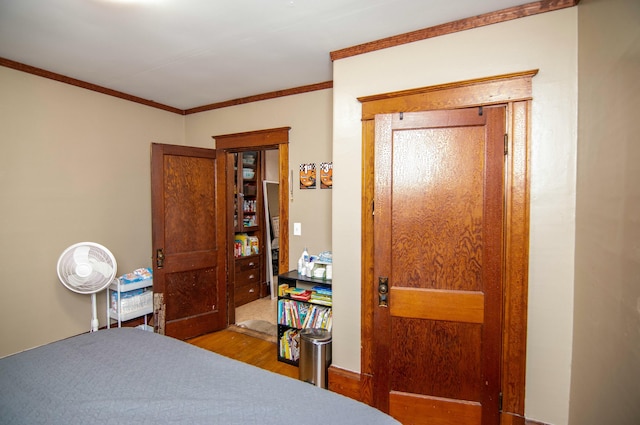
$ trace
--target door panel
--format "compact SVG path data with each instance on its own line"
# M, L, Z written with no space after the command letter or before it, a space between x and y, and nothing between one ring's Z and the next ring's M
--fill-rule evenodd
M476 109L376 115L374 244L375 248L374 276L388 279L388 307L380 306L374 310L374 403L406 424L497 424L499 420L500 367L503 221L504 198L503 190L505 114L503 108Z
M181 339L185 339L226 328L226 228L224 154L217 157L215 150L170 145L152 144L152 228L154 256L154 309L156 313L156 328L161 333Z

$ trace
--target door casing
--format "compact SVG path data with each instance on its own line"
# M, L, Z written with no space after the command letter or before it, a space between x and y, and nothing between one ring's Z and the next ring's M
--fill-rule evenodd
M359 387L359 399L368 404L373 404L373 390L372 377L375 372L373 365L373 314L377 293L373 272L374 250L373 240L374 158L374 145L375 133L374 118L376 114L466 108L502 104L506 106L507 126L505 177L505 260L504 269L505 283L503 305L504 311L502 333L502 401L501 424L524 424L524 398L526 363L526 349L529 224L529 158L532 96L531 91L532 79L538 71L528 71L411 90L365 97L357 99L362 103L363 141L362 223L361 315L362 327L361 371L358 383L348 382L353 376L333 367L330 370L330 389Z
M278 180L280 189L279 198L280 224L281 229L279 242L280 250L278 264L278 274L288 272L289 262L289 204L288 200L289 186L289 152L288 148L290 127L276 128L229 134L212 136L216 143L216 151L225 156L235 152L246 150L262 150L277 149L279 153L279 163ZM227 270L233 270L232 264L234 260L233 247L234 236L233 219L233 212L229 208L227 222L228 255L227 264ZM227 301L228 323L235 323L235 304L233 294L233 287L229 284L227 290L228 294ZM227 205L233 205L233 185L227 185ZM227 162L228 166L233 167L230 157ZM231 284L233 279L227 279Z

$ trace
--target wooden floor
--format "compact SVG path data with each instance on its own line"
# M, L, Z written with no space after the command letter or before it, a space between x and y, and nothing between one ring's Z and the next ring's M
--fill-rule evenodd
M264 340L240 333L232 331L228 329L198 337L185 341L207 350L277 373L294 378L298 379L298 368L282 362L277 361L277 357L276 344Z

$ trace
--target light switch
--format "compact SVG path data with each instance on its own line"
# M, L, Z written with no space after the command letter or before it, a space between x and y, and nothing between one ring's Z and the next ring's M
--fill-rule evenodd
M301 223L294 223L293 228L293 234L297 236L301 236Z

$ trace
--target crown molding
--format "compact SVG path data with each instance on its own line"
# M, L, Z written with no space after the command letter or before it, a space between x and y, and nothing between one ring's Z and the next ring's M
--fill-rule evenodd
M543 0L519 6L504 9L435 26L377 40L331 52L330 56L333 61L371 52L440 36L494 24L574 6L578 4L579 0Z

